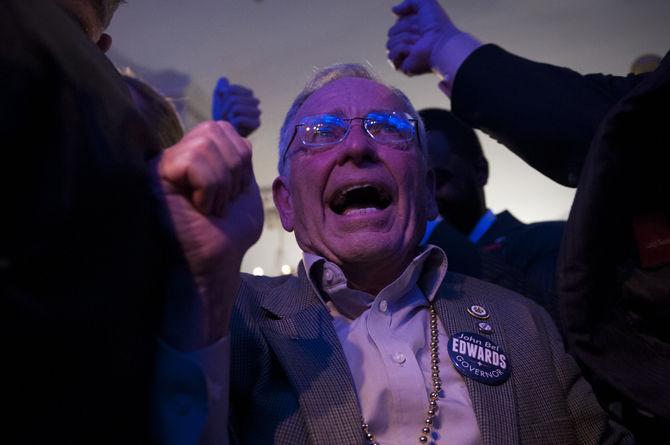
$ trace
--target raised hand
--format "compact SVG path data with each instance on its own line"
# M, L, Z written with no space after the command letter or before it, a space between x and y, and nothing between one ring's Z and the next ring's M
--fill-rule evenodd
M431 72L431 55L434 49L450 38L460 33L442 8L436 0L405 0L391 10L399 17L395 24L389 29L387 42L388 58L393 64L395 68L408 75L416 75Z
M183 253L199 293L195 296L173 295L167 305L166 326L162 336L169 342L180 349L196 349L216 341L227 332L229 319L238 282L241 262L245 253L259 238L263 224L263 213L260 193L252 170L250 142L238 135L230 123L209 121L201 124L192 130L177 144L165 150L159 159L154 162L154 173L158 181Z
M218 81L213 93L212 104L212 118L217 121L221 120L230 122L238 133L243 137L247 137L260 126L260 117L259 100L254 97L252 90L240 85L231 85L226 77L222 77Z

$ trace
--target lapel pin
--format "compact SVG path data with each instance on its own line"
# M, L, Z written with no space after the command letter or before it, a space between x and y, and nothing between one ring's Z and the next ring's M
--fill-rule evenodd
M472 316L479 319L484 320L488 319L490 316L489 312L482 306L478 305L471 305L467 310L468 313Z
M484 334L490 334L493 332L493 328L492 327L489 323L485 322L479 322L477 325L480 332Z

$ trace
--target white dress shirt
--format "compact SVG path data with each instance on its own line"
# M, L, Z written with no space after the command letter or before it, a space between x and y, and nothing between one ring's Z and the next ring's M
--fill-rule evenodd
M441 249L429 245L418 255L400 276L376 295L348 288L346 278L339 267L321 257L305 253L304 262L311 284L329 311L354 381L363 416L378 443L385 445L403 445L417 443L427 415L429 394L432 390L428 302L433 300L447 269L446 255ZM229 393L230 340L225 337L206 349L190 353L181 353L160 342L157 380L160 387L161 371L178 368L193 375L185 380L202 387L171 391L169 399L158 393L154 398L156 419L153 428L162 442L172 444L228 444L227 421ZM429 443L439 444L480 445L482 441L471 400L462 376L454 369L447 351L448 338L443 327L439 324L439 353L442 390L438 399L438 410L433 422ZM192 408L203 405L193 398L193 394L204 394L208 415L206 419Z

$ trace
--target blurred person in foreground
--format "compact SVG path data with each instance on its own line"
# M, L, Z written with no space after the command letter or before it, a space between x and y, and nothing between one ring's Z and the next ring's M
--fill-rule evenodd
M111 46L111 37L104 32L120 2L111 0L3 0L0 4L0 69L4 93L0 105L0 132L3 142L3 165L7 171L1 178L3 213L0 246L0 282L3 322L3 399L8 409L3 437L7 443L128 444L150 444L150 408L156 340L162 329L167 300L173 306L189 296L206 294L210 283L200 265L189 261L189 230L197 226L197 212L183 213L192 207L181 206L182 213L168 216L164 204L171 192L188 194L199 186L188 181L189 163L170 174L183 174L172 189L163 191L155 181L157 161L146 163L162 151L158 136L137 111L125 82L103 53ZM206 123L194 129L177 144L184 148L206 146L214 155L218 142L236 131L227 123ZM240 142L241 155L225 158L232 163L251 159L247 144ZM226 252L227 261L236 261L234 253Z

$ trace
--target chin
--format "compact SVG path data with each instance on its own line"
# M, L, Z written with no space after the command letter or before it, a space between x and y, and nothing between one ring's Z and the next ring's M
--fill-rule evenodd
M394 236L386 232L380 232L372 230L360 230L355 233L351 233L337 245L332 246L332 250L343 264L363 264L367 263L392 262L400 258L404 257L408 249L414 249L415 248L405 244L403 238L399 236Z

